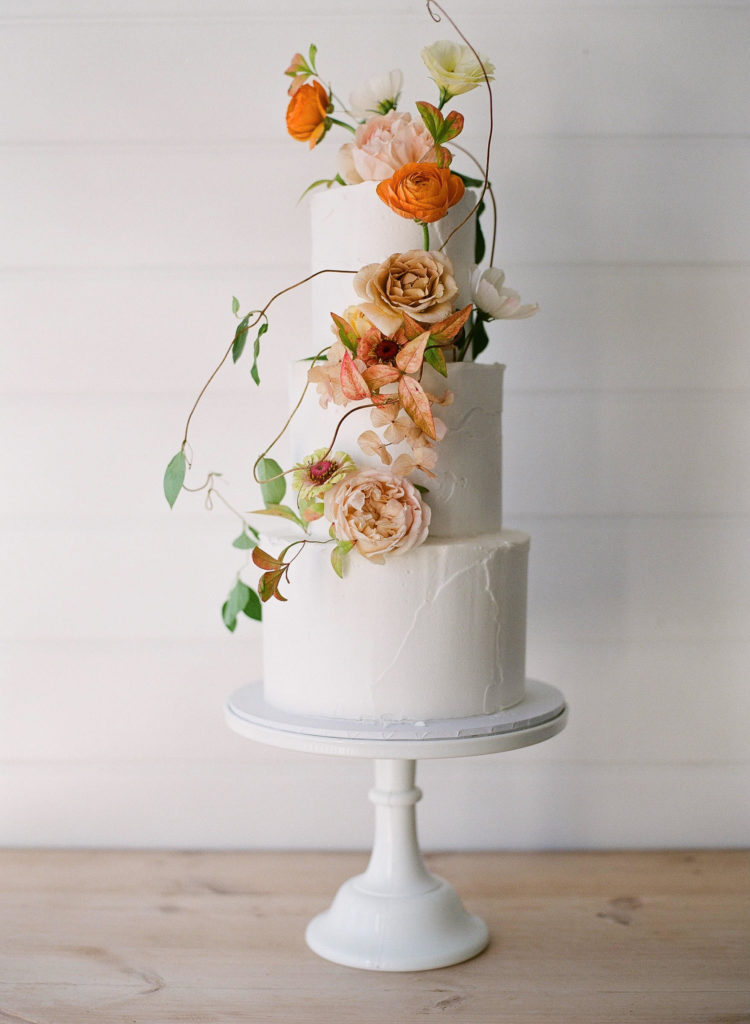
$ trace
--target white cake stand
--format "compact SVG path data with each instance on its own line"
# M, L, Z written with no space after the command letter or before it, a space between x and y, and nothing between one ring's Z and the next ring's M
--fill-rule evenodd
M427 872L417 840L415 806L422 794L414 784L417 759L455 757L503 752L541 742L561 732L567 721L567 708L562 694L554 686L529 680L524 702L506 711L473 719L388 724L313 718L288 714L265 703L260 682L238 690L225 705L228 725L239 734L267 744L307 752L375 759L375 785L368 795L375 806L375 837L367 871L343 884L329 909L311 920L305 937L310 948L322 957L347 966L382 971L414 971L450 966L479 954L490 940L485 922L465 911L455 890L448 882Z

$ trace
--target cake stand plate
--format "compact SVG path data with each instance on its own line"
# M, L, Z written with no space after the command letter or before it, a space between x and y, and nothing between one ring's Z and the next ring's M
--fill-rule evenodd
M416 759L476 755L506 751L541 742L562 731L567 721L567 707L560 691L542 682L528 681L526 698L512 709L479 718L415 723L357 722L290 715L268 705L263 699L262 684L256 683L238 690L226 704L228 726L243 736L272 745L308 752L375 759L375 784L368 795L375 808L375 837L367 871L343 883L329 908L312 920L306 931L306 941L312 950L328 960L351 967L385 971L415 971L443 967L462 962L482 952L489 940L487 927L479 917L467 913L452 885L427 871L417 840L415 805L423 795L415 783Z

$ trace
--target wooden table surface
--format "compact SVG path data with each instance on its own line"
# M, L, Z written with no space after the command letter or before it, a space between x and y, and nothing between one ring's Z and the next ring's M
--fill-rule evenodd
M328 904L339 883L365 868L366 855L327 853L257 853L0 851L0 1023L8 1024L222 1024L226 1022L351 1022L355 1024L448 1021L470 1024L594 1024L652 1022L660 1024L742 1024L750 1021L750 853L733 851L602 853L497 853L433 855L426 858L429 868L454 883L468 909L486 918L492 944L480 957L455 967L419 973L393 974L347 969L319 959L305 947L305 923Z

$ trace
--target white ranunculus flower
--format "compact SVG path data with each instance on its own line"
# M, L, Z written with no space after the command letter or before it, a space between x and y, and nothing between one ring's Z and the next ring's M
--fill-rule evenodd
M449 98L469 91L484 83L484 75L481 67L470 48L450 41L439 41L422 50L421 56L431 76L443 93ZM494 78L495 67L485 56L480 54L481 59L490 81Z
M349 106L352 115L358 119L364 119L374 114L384 114L396 107L403 85L403 73L395 68L386 74L372 77L362 86L350 94Z
M536 304L521 305L520 293L504 286L505 276L503 271L492 266L484 270L476 269L471 279L471 293L474 304L492 319L520 319L527 318L535 314L540 307Z

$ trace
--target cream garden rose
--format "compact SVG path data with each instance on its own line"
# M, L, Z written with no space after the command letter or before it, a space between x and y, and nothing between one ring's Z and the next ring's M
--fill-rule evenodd
M442 103L454 96L465 93L484 83L484 75L481 66L469 47L449 41L439 41L422 50L421 56L431 76L440 89ZM494 65L483 55L479 55L490 80L494 79Z
M409 480L381 469L367 469L348 476L337 486L326 493L324 503L325 516L331 521L336 538L340 541L351 541L359 553L373 562L384 562L386 554L402 554L423 542L427 537L431 513L429 507L422 503L419 493Z
M383 334L392 335L403 322L404 312L420 323L437 323L451 315L453 308L452 303L458 293L451 260L438 251L426 251L417 249L394 254L380 264L371 264L361 269L354 278L354 287L358 296L365 301L360 304L360 309Z
M391 110L388 114L372 116L357 128L353 142L341 146L338 155L338 171L348 184L358 184L364 181L380 181L390 178L394 172L406 164L427 161L435 162L433 141L423 122L412 120L411 115Z

